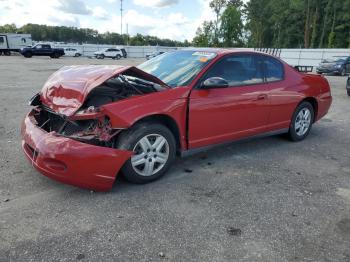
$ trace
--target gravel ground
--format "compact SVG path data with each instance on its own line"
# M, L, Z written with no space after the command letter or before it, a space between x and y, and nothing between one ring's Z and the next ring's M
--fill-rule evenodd
M350 131L350 100L345 91L346 77L327 76L331 84L335 102L328 116L315 125L308 139L300 143L292 143L279 136L255 140L217 149L184 159L180 159L163 179L147 185L136 186L119 179L109 193L95 193L55 182L41 175L31 167L21 151L20 142L20 123L28 109L27 100L40 89L49 75L63 65L78 64L137 64L141 60L95 60L84 58L62 58L58 60L43 58L26 59L15 56L0 58L0 261L228 261L350 261Z

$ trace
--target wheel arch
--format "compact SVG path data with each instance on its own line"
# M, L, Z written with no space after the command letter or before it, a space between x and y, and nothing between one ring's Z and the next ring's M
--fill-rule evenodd
M178 154L181 150L181 138L180 129L176 121L171 116L164 114L156 114L152 115L149 115L142 118L136 121L132 126L133 126L140 123L148 122L152 122L159 123L165 126L171 131L174 136L176 143L176 149Z
M318 102L316 98L312 97L307 97L303 99L298 105L298 107L301 103L305 102L309 102L312 106L314 110L314 122L316 122L318 115Z

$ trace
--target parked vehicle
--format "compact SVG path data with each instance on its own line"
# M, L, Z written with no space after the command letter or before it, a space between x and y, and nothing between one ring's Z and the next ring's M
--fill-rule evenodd
M347 86L346 87L348 96L350 96L350 77L348 77L347 82Z
M127 58L127 52L125 48L120 48L120 49L122 53L124 58Z
M3 55L10 56L12 51L13 52L20 52L21 48L25 47L29 45L31 46L32 44L31 34L10 34L0 33L0 55L5 54Z
M52 58L58 58L64 55L65 54L63 48L52 48L50 44L37 44L32 47L26 47L21 49L21 53L24 57L29 58L30 58L33 56L49 56Z
M350 56L346 56L348 57L334 57L330 59L326 59L322 61L318 67L316 68L316 72L319 74L328 73L337 74L343 76L344 76L349 73L350 73Z
M154 52L154 53L147 55L146 54L146 59L149 60L160 55L164 54L166 52Z
M120 59L125 56L124 55L123 53L120 49L112 48L106 48L106 49L99 51L95 52L94 54L97 59L99 59L110 58L119 60Z
M75 48L65 48L64 50L65 56L75 57L79 57L82 56L82 52L79 50Z
M263 53L220 49L186 49L159 56L136 67L130 66L80 66L64 67L50 77L39 94L33 97L30 104L34 107L25 118L22 126L23 150L33 166L48 177L66 183L95 190L110 190L119 171L130 181L136 183L147 183L159 178L170 168L177 154L184 156L205 150L213 146L252 137L286 133L292 141L301 141L309 135L313 124L326 115L332 102L332 98L329 84L323 76L301 73L279 59Z

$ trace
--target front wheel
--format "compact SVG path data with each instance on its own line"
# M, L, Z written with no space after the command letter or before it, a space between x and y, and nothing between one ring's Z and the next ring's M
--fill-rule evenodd
M126 179L131 182L134 183L142 184L151 182L163 176L170 167L174 160L176 155L176 144L175 139L171 131L163 125L149 122L145 122L136 125L121 135L117 142L116 147L120 149L128 150L134 152L134 154L124 165L121 171Z
M117 60L120 60L121 59L121 55L118 54L116 57Z
M350 95L350 89L347 89L347 93L349 97Z
M314 109L312 105L308 102L305 101L300 104L296 109L293 115L291 123L289 130L289 137L292 141L296 141L295 142L304 140L307 137L311 130L313 122L314 122Z

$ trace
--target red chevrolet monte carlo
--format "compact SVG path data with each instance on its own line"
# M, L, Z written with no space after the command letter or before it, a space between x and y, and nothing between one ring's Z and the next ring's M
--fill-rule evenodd
M136 183L146 183L159 178L168 170L177 155L185 155L205 149L212 146L251 137L281 133L288 133L291 140L300 142L308 135L313 124L325 115L329 110L332 100L329 84L323 76L300 73L279 59L262 53L233 50L189 49L164 54L142 64L137 67L105 66L74 66L64 67L52 75L45 84L41 92L32 98L30 103L33 107L22 123L23 150L33 166L46 176L64 183L95 190L103 191L110 190L120 170L127 180Z

